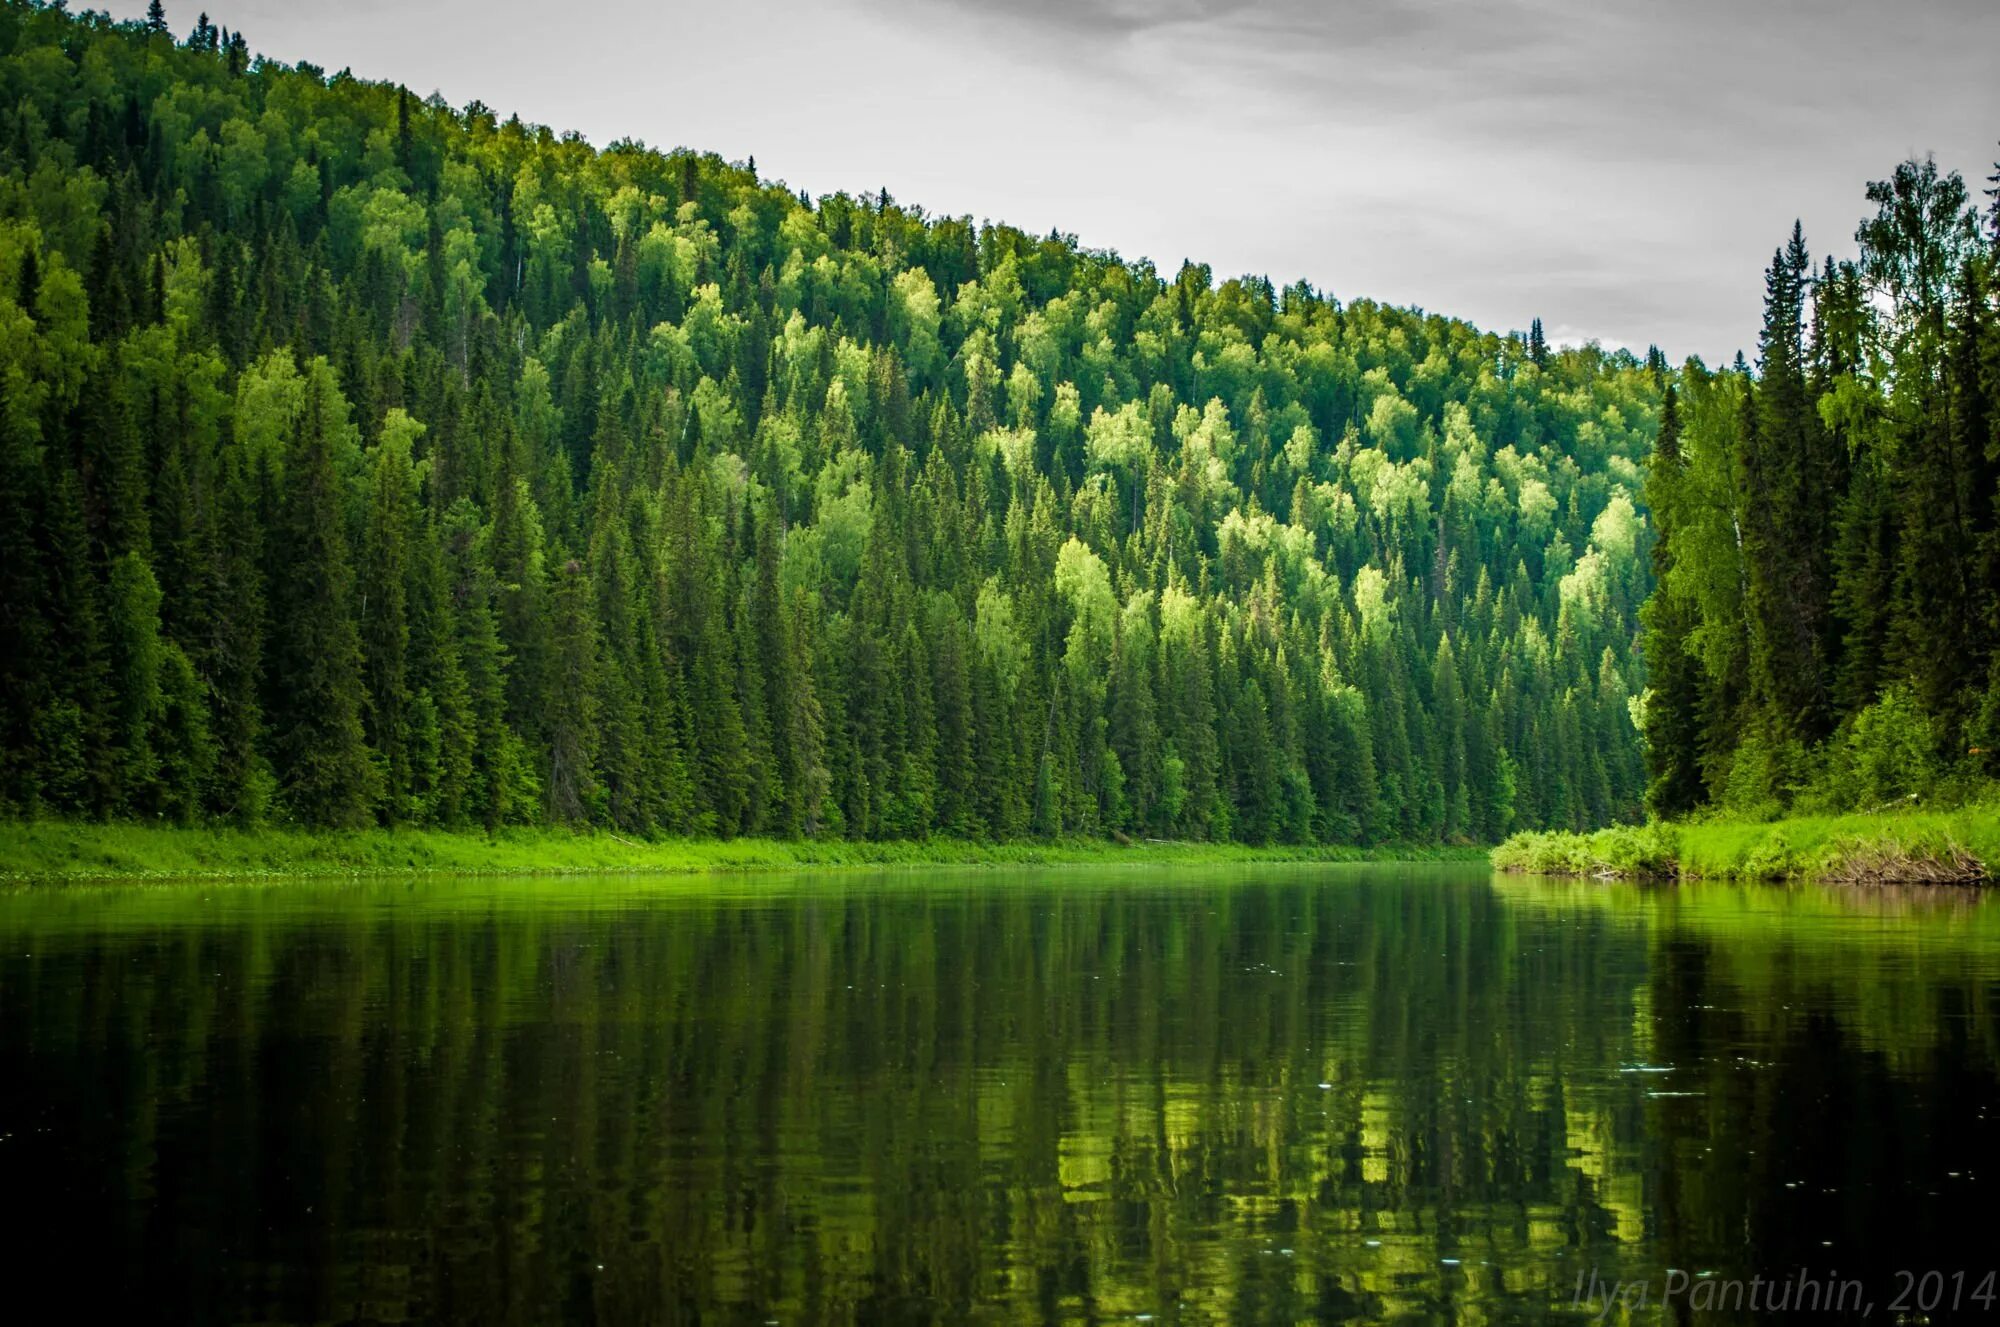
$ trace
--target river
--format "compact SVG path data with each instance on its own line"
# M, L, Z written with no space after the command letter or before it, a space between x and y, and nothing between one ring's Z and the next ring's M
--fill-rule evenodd
M1772 1314L1774 1294L1865 1295L1877 1322L1927 1307L1931 1321L1999 1317L2000 902L1969 893L1687 886L1677 890L1492 876L1477 865L916 871L763 876L38 887L0 891L0 1184L13 1214L4 1262L86 1322L107 1314L215 1322L1591 1321L1607 1305L1636 1321L1739 1321Z

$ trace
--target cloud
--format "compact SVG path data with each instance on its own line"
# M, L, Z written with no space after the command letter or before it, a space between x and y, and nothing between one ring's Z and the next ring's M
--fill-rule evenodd
M970 20L990 27L1044 35L1052 31L1076 34L1130 34L1166 26L1200 23L1237 16L1256 8L1258 0L1014 0L998 4L987 0L876 0L876 7L907 22L942 17L948 22Z
M1903 7L1793 0L1692 0L1648 8L1548 0L1333 2L1302 0L1140 3L1136 0L860 0L867 10L950 46L1031 60L1050 75L1056 96L1079 95L1073 136L1172 165L1177 244L1158 245L1162 224L1123 216L1104 235L1081 217L1065 229L1172 264L1184 252L1228 271L1264 264L1281 280L1303 275L1339 291L1411 302L1507 327L1540 314L1548 325L1590 329L1621 343L1724 358L1755 335L1761 264L1794 217L1804 217L1822 247L1847 252L1864 180L1929 147L1971 172L2000 126L2000 95L1987 67L2000 38L2000 9L1985 0L1943 0ZM1060 142L1023 149L1060 156Z
M1630 346L1723 360L1754 340L1769 253L1800 217L1817 252L1850 253L1864 185L1915 151L1983 178L2000 132L2000 82L1991 75L2000 11L1991 0L1914 0L1895 6L1849 0L1683 0L1649 7L1596 0L747 0L599 0L555 14L526 0L412 0L396 7L392 42L377 1L206 0L216 21L245 26L256 49L483 102L605 142L623 136L718 151L816 193L882 187L931 211L1061 230L1171 271L1188 256L1226 275L1249 271L1519 329L1533 317ZM556 23L561 40L525 40Z

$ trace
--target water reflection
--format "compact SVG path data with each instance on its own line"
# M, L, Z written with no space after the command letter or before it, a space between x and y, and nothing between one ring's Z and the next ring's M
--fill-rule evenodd
M2000 1174L2000 911L1977 898L1708 889L1668 892L1489 879L1482 870L1431 867L810 878L725 882L487 882L15 892L0 898L0 1182L37 1199L10 1255L42 1276L77 1270L77 1306L214 1320L746 1321L1034 1319L1526 1321L1595 1313L1573 1303L1578 1275L1660 1284L1669 1266L1745 1275L1837 1260L1843 1274L1991 1264L1987 1201Z

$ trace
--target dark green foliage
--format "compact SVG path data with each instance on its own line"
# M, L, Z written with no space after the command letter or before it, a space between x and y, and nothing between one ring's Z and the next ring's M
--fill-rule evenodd
M352 829L368 822L379 792L380 776L365 738L362 716L367 700L361 639L354 610L354 565L345 531L344 484L333 463L337 431L346 426L346 408L323 361L308 372L285 467L286 485L272 547L273 653L266 673L274 757L286 806L307 825Z
M1630 702L1645 680L1633 645L1652 536L1634 501L1667 375L1663 361L1479 332L1459 322L1186 266L1174 279L1064 239L928 216L883 194L805 200L713 157L583 141L344 76L250 60L242 37L199 22L183 46L138 25L12 0L0 4L0 54L14 74L0 120L0 805L5 811L345 825L596 824L622 833L893 837L1103 834L1280 842L1494 840L1518 825L1576 827L1639 814L1644 778Z
M2000 769L2000 520L2000 437L1993 407L2000 351L1991 305L1994 257L1959 175L1911 160L1866 190L1876 212L1859 226L1859 261L1825 264L1815 276L1798 228L1769 268L1759 366L1715 376L1691 362L1662 429L1647 494L1661 533L1654 551L1659 587L1643 611L1652 689L1645 709L1655 811L1679 815L1706 801L1760 811L1796 802L1810 809L1862 809L1960 786Z
M1650 778L1647 793L1648 809L1662 817L1683 816L1702 801L1700 706L1700 665L1690 636L1698 621L1698 610L1671 575L1675 554L1671 519L1676 507L1675 487L1681 478L1680 423L1676 388L1669 387L1662 407L1659 432L1647 486L1647 499L1658 526L1652 554L1656 586L1641 610L1651 690L1645 712L1646 751Z

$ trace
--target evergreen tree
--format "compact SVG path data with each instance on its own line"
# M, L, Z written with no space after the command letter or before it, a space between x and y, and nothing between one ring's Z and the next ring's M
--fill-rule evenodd
M546 780L549 817L559 823L582 823L602 815L602 796L597 777L599 640L589 578L581 562L566 557L560 561L553 600L554 683L548 720L549 752Z
M111 672L119 702L113 736L115 758L111 798L113 807L127 811L151 810L161 765L152 745L153 730L165 706L161 688L162 652L159 627L160 587L142 555L135 551L122 554L111 566L107 598Z
M1645 709L1646 754L1650 779L1646 795L1647 807L1662 818L1686 815L1704 799L1700 753L1701 679L1690 635L1698 620L1695 606L1675 576L1673 532L1678 482L1681 478L1680 427L1677 390L1670 385L1663 400L1659 432L1648 480L1647 500L1655 516L1657 532L1652 552L1656 588L1642 610L1646 663L1650 680Z
M1637 734L1626 714L1650 664L1655 706L1672 680L1633 647L1653 531L1633 489L1666 391L1680 387L1689 476L1660 515L1662 575L1689 582L1678 627L1699 695L1659 712L1697 716L1705 787L1723 787L1752 702L1809 741L1896 681L1964 691L1924 657L1910 623L1940 601L1907 531L1918 504L1954 498L1976 550L1993 522L1984 448L1991 412L1961 366L1991 358L1974 279L1947 273L1935 367L1947 391L1882 390L1867 282L1930 295L1932 258L1863 262L1812 285L1810 340L1793 262L1759 371L1697 388L1694 365L1491 335L1452 320L1184 266L1172 280L1067 240L925 216L885 198L804 200L715 158L589 146L352 78L251 60L242 36L198 21L185 45L42 5L6 13L9 52L50 55L0 116L10 211L0 226L0 803L9 814L129 815L314 825L592 823L626 834L1057 835L1429 842L1640 813ZM1715 587L1744 580L1741 561L1710 565L1714 456L1738 466L1748 437L1774 525L1754 533L1779 553L1827 529L1811 679L1789 675L1784 632L1759 626L1757 686L1746 663L1752 624ZM179 160L181 88L196 90L214 154ZM1955 459L1927 478L1902 463L1912 438L1946 442ZM1991 611L1966 616L1967 667L1986 677ZM1958 572L1983 595L2000 558L1972 552ZM96 186L50 191L44 162L56 161ZM1896 196L1936 193L1919 171Z
M306 375L285 466L288 491L282 501L276 545L274 648L269 666L273 751L280 793L289 812L305 825L345 829L365 824L378 797L379 777L365 739L362 716L365 702L361 646L353 611L354 568L347 535L347 505L334 457L347 424L347 410L325 362L316 362Z
M383 774L383 818L392 825L412 815L411 709L415 698L410 679L409 589L413 573L411 547L417 511L416 479L410 449L423 430L400 409L392 410L376 448L359 568L359 624L367 682L366 729Z

